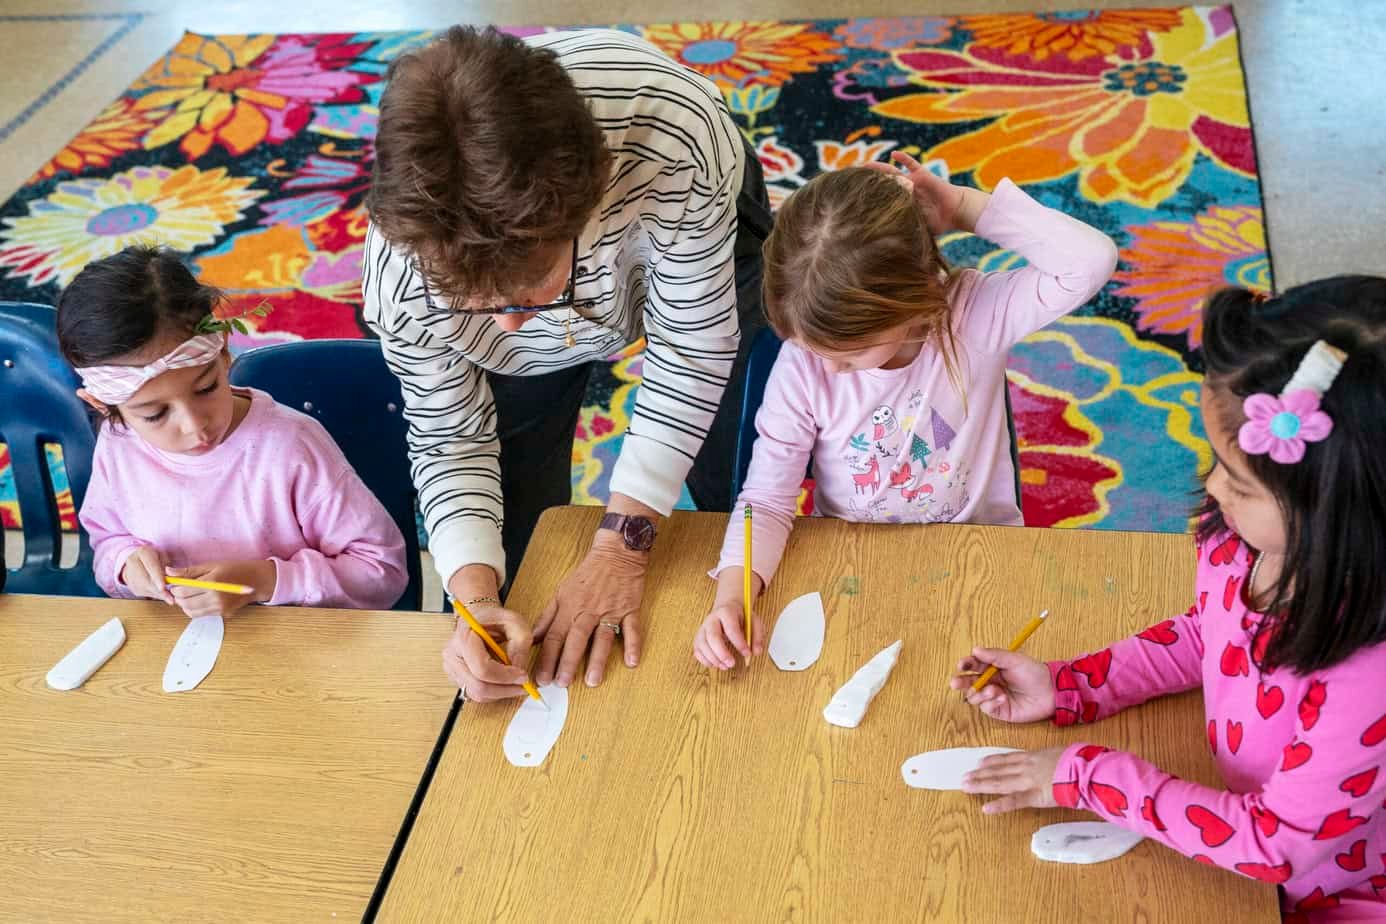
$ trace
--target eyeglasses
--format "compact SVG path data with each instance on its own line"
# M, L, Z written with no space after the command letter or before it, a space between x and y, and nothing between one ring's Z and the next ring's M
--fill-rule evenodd
M558 300L546 304L536 305L523 305L491 306L480 308L460 308L451 306L441 309L441 313L460 315L487 315L524 314L583 307L595 304L593 300L575 301L575 289L578 270L578 242L575 237L572 242L571 265L567 283ZM420 267L416 266L431 304L433 299L428 287L427 278Z

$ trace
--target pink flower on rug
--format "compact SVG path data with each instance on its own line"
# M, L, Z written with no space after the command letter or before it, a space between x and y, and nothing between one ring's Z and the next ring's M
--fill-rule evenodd
M1278 398L1267 394L1254 394L1245 399L1243 409L1248 419L1239 429L1238 442L1243 451L1256 455L1268 454L1276 463L1293 464L1303 459L1307 442L1317 442L1326 438L1333 429L1332 419L1320 409L1320 396L1311 389L1299 389Z
M360 85L380 79L376 74L346 70L370 44L349 42L351 35L300 36L296 35L202 36L186 33L171 53L148 71L133 88L139 94L136 110L174 109L144 140L145 149L154 149L177 140L188 159L196 160L217 144L239 157L264 141L283 142L308 125L316 103L358 103L365 98Z

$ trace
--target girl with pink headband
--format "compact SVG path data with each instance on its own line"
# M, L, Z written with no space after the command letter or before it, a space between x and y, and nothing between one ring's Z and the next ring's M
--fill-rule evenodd
M222 297L214 288L200 284L172 251L139 245L87 266L62 294L56 315L60 347L83 381L78 394L102 416L90 482L79 518L92 543L96 581L112 596L152 598L177 606L190 617L230 613L250 603L377 609L393 606L407 583L404 539L382 505L360 480L330 436L315 419L278 404L265 392L230 387L225 327L213 314ZM250 593L232 594L166 584L168 576L248 586Z
M1273 299L1230 288L1212 297L1204 316L1202 417L1215 456L1198 522L1196 590L1189 610L1100 651L1046 665L1007 650L976 649L960 671L999 667L998 682L965 698L1000 722L1051 720L1059 727L1085 725L1161 695L1203 687L1208 741L1224 783L1210 787L1175 777L1137 756L1078 741L1059 748L989 757L964 783L965 791L1000 795L984 812L1060 806L1085 809L1197 860L1280 886L1286 922L1386 920L1386 754L1386 510L1386 277L1347 276L1301 285ZM951 686L966 691L972 677L957 676Z

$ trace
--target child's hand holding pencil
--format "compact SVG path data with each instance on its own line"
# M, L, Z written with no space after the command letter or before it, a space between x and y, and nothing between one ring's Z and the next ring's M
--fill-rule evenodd
M996 720L1013 723L1026 723L1046 720L1054 714L1056 706L1055 692L1048 665L1015 651L978 647L958 664L959 673L950 680L950 688L963 692L967 702ZM998 670L980 691L971 689L979 676L993 666Z

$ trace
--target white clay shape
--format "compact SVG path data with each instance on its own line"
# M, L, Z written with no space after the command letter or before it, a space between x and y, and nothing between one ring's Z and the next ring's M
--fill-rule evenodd
M519 767L532 767L541 765L563 730L568 712L568 689L554 685L542 685L538 688L544 704L527 696L507 728L503 741L503 751L510 764Z
M823 712L824 718L828 723L845 728L854 728L859 725L870 703L883 687L897 662L902 646L902 641L898 640L872 658L862 667L835 693Z
M1107 822L1084 821L1048 825L1036 831L1032 837L1031 848L1035 856L1046 861L1077 864L1092 864L1112 860L1125 854L1143 839L1142 835Z
M97 629L58 662L47 674L46 681L51 688L66 691L78 688L121 648L126 638L123 625L118 618L113 618Z
M216 662L224 636L224 622L219 614L192 619L178 640L167 662L162 683L164 692L184 692L195 688L211 671Z
M820 656L825 636L825 618L821 594L814 592L797 598L789 603L780 614L770 638L768 653L777 667L784 671L803 671L813 665Z
M925 752L912 756L901 765L902 778L910 787L939 790L961 790L963 777L975 769L984 758L994 755L1013 752L1018 749L1003 747L972 747L947 749Z

